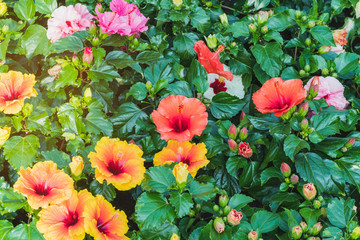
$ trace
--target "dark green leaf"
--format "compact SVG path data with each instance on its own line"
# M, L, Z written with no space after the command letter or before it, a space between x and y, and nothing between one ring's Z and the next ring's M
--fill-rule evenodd
M340 74L346 74L350 72L355 70L358 66L359 62L358 64L359 55L358 55L354 53L346 52L342 52L344 53L341 53L336 57L334 61L336 65L336 71Z
M284 142L284 151L286 156L293 160L296 154L301 150L305 148L308 150L310 150L310 146L309 145L305 140L301 139L295 135L293 134L292 134L287 137L286 138Z
M138 62L144 64L151 65L155 63L160 59L161 55L160 53L153 51L144 51L137 55L136 60Z
M300 208L300 213L305 220L308 226L310 227L317 223L318 221L318 219L321 214L321 210L319 209L302 208L301 210Z
M21 46L25 51L26 56L29 60L30 59L35 56L40 54L45 55L47 54L50 46L50 42L46 34L47 34L47 30L42 26L35 24L36 25L31 25L26 31L22 37L21 40Z
M259 44L255 45L251 50L258 63L263 70L271 77L278 77L282 68L282 63L281 58L283 54L282 48L280 44L275 42L271 42L263 46Z
M248 27L251 22L246 18L244 18L240 21L236 22L232 24L231 24L230 28L228 28L227 32L231 32L235 38L242 37L248 37L249 35L249 27Z
M346 228L347 225L351 218L354 205L354 200L350 198L347 199L347 200L335 198L333 200L332 198L326 210L328 217L328 218L332 225L333 225L340 228Z
M212 103L210 106L211 112L214 117L218 119L225 119L230 118L234 116L239 113L246 103L238 98L229 94L225 92L221 92L217 94L212 98Z
M196 8L192 13L190 16L192 26L194 26L198 31L202 33L206 31L210 26L211 25L210 18L206 13L204 9L202 8Z
M35 0L36 11L39 12L43 14L51 14L57 7L57 1L55 0Z
M56 163L57 164L57 168L60 169L68 166L71 161L69 155L56 149L55 150L43 152L41 154L44 158L44 160L50 160Z
M111 81L116 78L119 78L120 76L114 67L104 63L97 68L94 68L97 66L93 65L91 68L88 73L89 78L94 82L97 82L102 79L106 81Z
M60 73L60 77L57 80L55 86L55 90L57 90L57 91L61 88L72 85L75 85L76 79L77 81L78 71L73 65L69 64L62 69Z
M27 224L23 223L16 226L7 236L9 240L11 239L24 240L44 240L44 238L42 234L38 231L33 221L29 224Z
M210 182L206 183L200 183L194 180L194 181L191 182L189 191L193 198L197 201L204 200L202 201L207 201L212 198L216 195L216 191L215 186L211 183Z
M53 43L50 50L52 50L50 51L56 50L57 53L61 53L67 50L71 51L72 52L77 52L81 51L84 47L82 42L80 38L73 35L69 35L71 36L64 37L57 40Z
M319 25L310 29L310 32L312 36L322 44L328 46L335 46L335 44L332 33L332 32L330 28L331 27Z
M193 57L194 57L196 53L195 52L193 49L193 47L195 43L198 39L197 35L193 33L182 33L177 35L173 42L176 52L180 54L180 56L184 58L185 59L189 60Z
M231 197L231 198L228 205L233 209L237 209L235 210L239 211L243 208L249 203L253 201L254 201L254 199L248 196L241 194L236 194Z
M138 119L144 120L148 118L148 115L138 108L138 106L133 103L129 102L121 105L117 110L116 114L110 119L113 123L115 126L119 126L122 133L130 133L134 128Z
M278 215L270 212L264 211L257 211L251 218L251 224L253 228L253 229L257 229L262 233L266 233L271 231L278 227L279 223L279 219Z
M91 194L92 192L94 196L98 195L98 194L103 196L106 200L110 202L114 200L116 196L116 192L114 186L112 185L108 185L105 183L102 184L97 181L98 180L93 180L90 185L89 187Z
M191 196L189 193L182 193L182 194L176 191L172 191L171 193L170 191L170 196L169 200L171 204L175 209L176 214L178 218L181 218L189 213L194 204Z
M270 167L261 172L261 178L260 176L261 181L261 185L264 185L269 179L274 178L274 177L279 179L283 179L284 177L281 172L280 169L274 167Z
M160 193L166 192L171 185L175 182L175 178L170 168L165 167L161 166L156 166L158 167L152 167L147 170L144 176L144 180L142 182L142 188L147 191L156 191Z
M12 223L6 220L0 220L0 239L4 240L9 239L8 236L8 235L11 231L13 228L13 227Z
M170 84L169 84L167 88L172 94L177 95L182 95L191 98L193 97L193 94L189 85L186 81L177 81L177 82Z
M148 91L147 91L145 83L139 82L138 82L132 86L127 94L127 96L133 96L135 99L140 101L145 99L147 96Z

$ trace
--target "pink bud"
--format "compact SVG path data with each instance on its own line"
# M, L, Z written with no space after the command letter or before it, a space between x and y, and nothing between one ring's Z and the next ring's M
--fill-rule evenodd
M283 162L281 165L280 169L282 173L285 177L289 177L291 173L291 169L289 165L287 163Z
M298 183L299 182L299 178L298 175L294 174L292 174L290 178L290 180L293 185Z
M307 200L311 200L315 197L317 192L315 187L313 183L308 183L303 186L303 194Z
M318 51L320 54L324 54L330 51L331 49L331 47L329 46L321 46Z
M234 209L232 209L228 215L227 217L228 223L229 223L234 226L238 225L240 222L243 216L244 215L240 212L238 212Z
M316 235L320 233L320 232L323 227L321 223L322 222L318 222L310 229L310 233L311 231L312 235Z
M303 231L301 227L299 226L295 226L294 228L293 226L292 233L292 237L295 239L300 239Z
M95 6L95 11L98 12L102 13L103 11L103 9L101 3L97 3L96 8Z
M345 145L344 147L348 149L352 147L353 146L355 142L355 138L351 138Z
M306 232L307 228L307 224L305 222L301 222L300 225L303 231Z
M257 240L258 239L258 235L256 231L250 231L248 235L248 239L251 240Z
M223 232L225 229L225 225L223 219L219 217L217 217L214 221L214 228L219 234Z
M233 123L230 127L228 132L229 138L234 139L236 138L237 134L237 130L234 124Z
M237 142L236 144L235 140L231 139L228 139L228 144L230 149L232 150L236 150L237 146Z
M303 103L299 106L298 113L300 116L305 117L309 109L309 102L307 101Z
M242 121L246 115L244 111L241 111L240 117L240 121Z
M308 121L305 117L301 122L300 125L301 129L304 130L308 128Z
M246 139L248 135L247 130L246 126L245 128L244 126L241 130L239 135L241 140L242 140L242 141Z
M92 50L90 47L86 47L83 54L83 62L87 62L89 64L93 61L93 57Z
M314 94L315 92L317 96L317 92L319 91L319 77L317 76L315 76L312 81L311 83L310 90L311 88Z

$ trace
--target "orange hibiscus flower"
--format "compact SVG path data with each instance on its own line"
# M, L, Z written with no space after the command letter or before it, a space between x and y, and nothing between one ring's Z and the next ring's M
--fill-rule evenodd
M299 79L295 79L284 81L280 78L272 78L264 83L262 87L258 91L253 94L252 98L257 110L263 113L270 113L272 112L278 117L287 112L292 107L297 105L303 101L306 97L306 91L303 87L303 82Z
M208 73L212 73L217 74L227 79L227 80L232 81L233 79L233 75L230 71L225 71L224 68L223 64L220 62L219 57L219 53L223 51L224 49L224 45L219 46L216 52L211 52L207 46L203 41L197 41L194 45L194 49L197 54L198 54L198 58L199 62L203 65L207 72Z
M74 191L70 199L67 200L58 205L51 205L47 208L40 211L39 216L40 218L36 225L39 231L44 234L45 239L50 240L80 240L84 239L85 235L84 220L83 214L85 206L89 201L94 198L87 190L83 190L79 192Z
M35 75L31 74L23 74L20 72L14 71L10 71L7 73L0 73L0 111L4 111L5 114L15 114L21 111L24 104L24 100L31 97L35 97L37 94L36 90L33 88L36 82L35 79Z
M61 170L57 170L57 165L51 161L46 161L44 162L39 162L34 165L33 168L21 169L18 173L20 177L17 180L14 185L14 191L21 193L26 196L29 204L33 209L37 209L41 207L46 208L50 204L58 204L70 198L74 190L73 185L73 181L71 177L66 174Z
M128 222L126 214L123 211L115 210L113 206L100 195L97 195L96 198L90 201L86 204L84 212L85 222L85 226L86 232L90 234L94 239L101 240L124 240L129 238L125 236L129 228L127 224Z
M119 190L125 191L135 187L136 185L140 184L144 176L145 171L144 162L145 161L142 157L143 152L136 144L129 144L125 141L121 141L118 139L111 139L107 137L103 137L97 144L95 148L95 152L91 152L88 157L89 157L92 167L95 168L95 177L101 184L105 179L108 184L112 184Z
M165 148L154 156L153 163L156 166L168 164L175 162L181 162L188 165L188 170L192 177L195 177L199 169L206 166L209 162L206 157L207 150L204 143L194 144L187 142L181 142L170 140Z
M336 45L338 45L345 46L347 43L347 38L346 40L347 33L345 29L337 29L339 30L334 30L333 33L333 37Z
M153 110L152 117L157 128L157 130L161 135L161 139L167 141L171 139L183 142L191 140L194 135L200 136L207 124L208 120L207 118L208 116L205 105L199 100L195 98L188 98L184 96L180 95L173 95L161 100L157 110Z

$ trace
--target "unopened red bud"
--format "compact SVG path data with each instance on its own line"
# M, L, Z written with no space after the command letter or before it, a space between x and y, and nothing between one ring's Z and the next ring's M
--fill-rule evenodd
M236 141L232 139L228 139L228 144L230 149L235 151L236 153L237 149L237 145Z
M248 134L247 128L245 127L243 127L240 131L239 138L240 136L241 141L243 141L247 138Z
M92 49L90 47L86 47L84 50L83 57L83 62L85 62L89 64L93 61L93 56Z
M248 239L251 240L258 240L258 235L256 231L250 231L248 235Z
M291 173L291 169L289 165L287 163L283 162L281 165L280 169L282 173L285 177L289 177Z
M241 111L240 117L240 121L242 121L246 115L244 111Z
M237 135L237 129L234 124L232 124L229 129L228 134L228 135L230 139L236 139Z
M301 122L300 125L301 129L304 130L308 128L308 121L305 117Z
M344 147L348 148L347 149L351 148L354 144L355 142L355 138L351 138L345 145Z
M290 178L290 180L291 184L295 185L296 184L299 182L299 176L295 174L292 174Z

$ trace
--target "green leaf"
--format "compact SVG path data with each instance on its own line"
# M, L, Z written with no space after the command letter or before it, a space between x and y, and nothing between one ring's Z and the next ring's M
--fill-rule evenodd
M192 196L195 200L195 201L199 201L204 200L202 201L207 201L212 198L216 195L216 191L215 186L211 183L210 182L206 183L200 183L194 180L194 181L191 182L189 191Z
M330 179L330 173L329 169L324 162L324 160L318 155L314 153L309 152L307 153L299 153L295 158L295 163L296 169L300 176L305 181L314 183L319 193L324 192L328 187Z
M6 220L0 220L0 239L3 240L9 239L8 236L8 235L11 231L13 228L13 227L12 223Z
M114 67L103 63L97 69L95 65L92 66L88 73L89 78L93 81L96 82L97 82L102 79L106 81L111 81L116 78L119 78L120 76Z
M220 168L216 170L215 169L214 175L215 183L218 187L219 188L224 189L229 195L233 195L241 191L237 178L234 177L228 173L225 169L221 168Z
M284 177L279 169L274 167L270 167L261 172L261 177L260 175L261 182L261 186L263 186L269 179L274 178L283 179Z
M112 89L109 88L108 83L104 81L100 81L99 83L92 82L90 85L90 87L94 98L95 97L96 98L103 104L105 112L113 112L113 97L114 93Z
M243 18L243 19L239 21L232 24L231 25L226 32L231 32L235 38L242 37L248 37L249 35L249 27L248 27L251 22L246 18Z
M228 204L232 209L237 209L235 210L239 211L243 208L249 203L254 201L254 199L248 196L241 194L236 194L232 196Z
M334 41L331 29L327 26L318 25L310 29L310 32L312 36L322 44L328 46L336 46Z
M142 182L142 188L146 191L155 191L161 193L166 192L171 185L175 182L175 178L170 168L165 167L161 166L156 166L158 167L152 167L147 170L144 176L144 180Z
M126 53L122 51L113 51L109 53L108 54L105 59L108 63L114 66L118 69L122 69L127 67L131 67L132 68L138 72L142 74L142 69L140 65L135 61L134 61L132 57Z
M344 53L341 53L336 57L334 61L336 65L336 70L339 74L343 74L343 75L355 70L358 67L359 63L358 64L359 55L354 53L346 52L342 52Z
M300 213L307 223L308 226L311 227L318 222L318 219L321 214L321 210L319 209L318 209L303 208L299 211Z
M334 227L326 227L322 232L322 239L327 240L340 240L342 236L343 238L343 233L341 229Z
M32 165L32 161L36 154L40 145L38 137L32 135L28 135L24 137L18 136L14 136L7 140L4 146L4 153L5 157L9 162L12 167L17 171L22 167L26 168Z
M55 86L55 90L59 90L61 88L68 86L75 85L75 83L77 79L78 74L78 70L71 64L68 64L61 70L60 75L56 82Z
M35 15L35 4L33 0L18 0L14 5L14 11L18 17L19 18L22 20L28 21L29 22Z
M130 102L122 104L117 110L117 114L116 112L112 118L111 116L111 121L115 126L119 126L122 133L129 133L135 128L137 120L140 119L140 120L144 120L148 118L148 115L138 108L138 106L133 103Z
M39 12L43 14L51 14L57 7L57 1L55 0L35 0L36 11Z
M291 17L290 12L290 11L294 11L292 10L287 10L280 12L269 18L267 26L270 30L281 31L279 32L283 31L289 27L292 26L296 25L296 24L295 20Z
M137 55L136 60L138 62L144 64L151 65L155 63L160 59L162 55L158 52L146 50Z
M189 213L194 204L191 196L189 193L182 193L182 194L176 191L172 191L171 193L170 191L170 196L169 200L171 204L175 209L176 214L178 218L182 218L183 217Z
M244 168L247 164L247 160L241 157L231 157L227 160L226 164L226 168L229 174L236 178L238 178L237 173L239 168Z
M40 130L43 134L47 134L51 132L51 122L47 113L47 112L40 113L36 112L33 112L26 120L26 124L29 130L32 131Z
M57 113L59 120L60 123L64 132L69 132L78 135L83 132L85 127L84 126L81 120L83 120L82 119L79 113L75 107L69 103L65 103L58 108L58 113Z
M91 111L89 112L84 120L85 125L86 129L89 133L98 134L101 132L105 134L107 136L112 136L113 128L112 123L108 120L106 116L103 112L99 110L94 110L96 111Z
M141 229L140 234L141 240L154 240L165 239L169 239L172 237L173 233L175 233L180 236L180 234L179 230L177 226L167 222L165 223L159 227L153 228Z
M176 38L174 39L173 44L177 53L179 53L182 58L189 60L195 56L197 54L196 53L193 49L193 47L195 43L199 38L198 37L195 33L180 33L182 34L177 34Z
M51 51L56 50L57 53L61 53L67 50L68 50L75 53L81 51L84 47L82 42L80 38L73 35L69 35L71 36L64 37L57 40L53 43L50 49Z
M151 228L160 226L166 221L173 222L176 216L175 212L167 200L162 194L158 193L152 193L144 192L138 199L135 208L135 213L136 221L140 228Z
M263 46L259 44L255 45L251 50L257 62L264 71L271 77L278 77L282 68L282 63L281 58L283 54L282 48L280 44L276 42L272 42Z
M166 84L174 80L174 78L172 72L173 71L171 65L170 67L169 61L160 61L145 69L144 74L146 80L151 82L154 86L157 82L162 81L166 83Z
M26 31L24 35L21 38L21 46L25 51L26 57L29 59L39 54L46 55L50 46L50 42L46 34L47 34L47 30L42 26L35 24L36 25L31 25Z
M133 96L136 100L140 101L145 99L147 96L148 91L147 91L145 83L139 82L135 83L137 84L132 85L127 94L127 98L129 96Z
M328 205L327 209L326 207L327 216L332 225L333 225L340 228L346 228L347 225L351 219L353 209L354 205L354 200L350 198L349 197L346 201L343 199L333 198Z
M44 240L44 238L42 234L38 231L33 221L29 224L27 224L23 223L18 225L8 234L7 238L10 240L10 239L25 240Z
M177 82L170 84L167 88L172 94L177 95L182 95L191 98L193 97L193 94L190 87L189 83L188 83L185 81L177 81Z
M198 6L190 15L191 22L192 26L196 28L199 32L204 33L210 26L211 25L210 18L206 13L204 9L199 7Z
M56 163L57 164L57 168L60 169L68 166L71 161L70 160L70 156L67 154L56 149L53 150L40 153L44 158L44 160L50 160Z
M229 94L225 92L221 92L217 94L212 98L212 104L210 105L210 109L213 116L218 119L225 119L230 118L234 116L240 112L240 110L244 107L246 103L238 98Z
M220 152L224 150L228 149L228 146L224 144L222 137L218 135L208 134L201 140L205 143L207 150L207 157L210 158L216 155Z
M105 181L103 184L102 184L97 181L98 180L93 180L90 184L89 188L91 193L95 196L99 194L103 196L104 196L105 199L110 202L114 200L116 196L116 192L114 186L112 185L107 185Z
M0 60L5 61L6 59L6 55L8 47L10 40L10 35L7 35L4 40L0 43Z
M279 224L279 216L276 214L269 212L262 210L264 211L259 211L254 214L251 218L251 224L253 228L253 229L257 229L262 233L266 233L271 231L277 228Z
M308 150L310 150L310 146L309 145L305 140L301 139L295 135L293 134L292 134L287 137L286 138L284 142L284 151L286 156L293 160L296 154L301 150L305 148Z
M10 212L8 213L15 212L19 209L23 208L27 202L25 198L22 194L15 192L14 192L12 188L7 188L9 189L0 189L0 206L4 208L5 210L5 212Z

